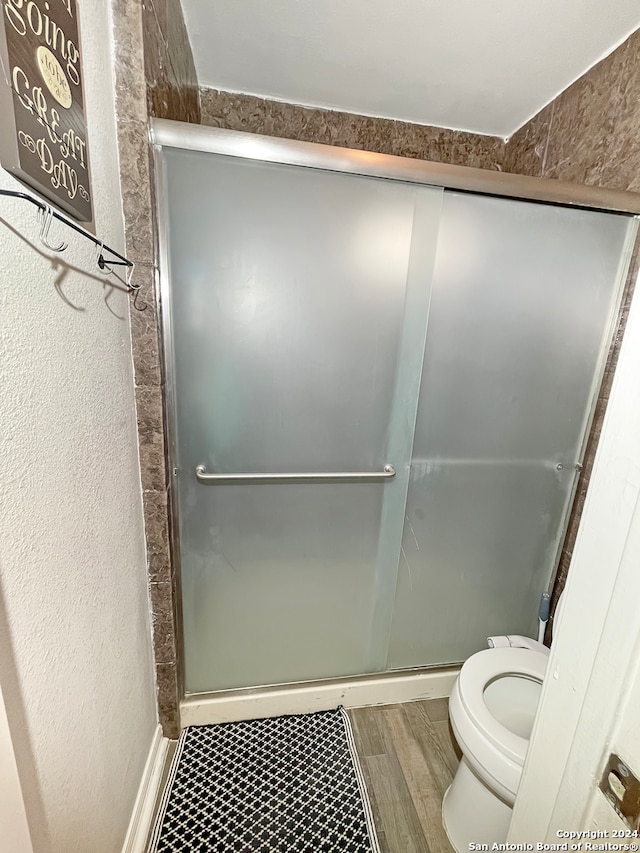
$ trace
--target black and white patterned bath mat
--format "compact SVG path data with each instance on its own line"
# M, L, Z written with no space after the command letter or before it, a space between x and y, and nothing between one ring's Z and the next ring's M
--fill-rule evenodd
M371 811L346 711L341 710L187 728L181 734L153 835L150 853L380 853Z

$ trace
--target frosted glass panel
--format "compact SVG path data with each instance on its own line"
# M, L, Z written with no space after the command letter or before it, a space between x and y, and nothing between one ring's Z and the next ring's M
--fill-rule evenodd
M172 337L174 353L181 566L187 690L192 692L361 673L370 669L373 617L377 594L376 571L384 491L397 484L371 483L200 485L193 476L196 465L204 464L209 472L380 471L389 461L389 432L399 360L408 277L427 291L431 280L441 190L179 150L166 150L164 166L169 215ZM433 243L426 267L409 275L413 238ZM414 208L434 208L432 235L413 235ZM400 541L406 479L402 488L392 491ZM425 327L412 330L421 352ZM388 566L393 584L398 560Z
M166 329L173 366L180 560L187 693L291 682L458 661L484 646L487 634L535 632L538 599L553 569L626 262L633 220L621 216L444 191L435 188L176 149L163 150L163 188L167 219L170 296ZM198 464L212 473L379 471L389 462L398 470L394 481L201 485L194 476Z
M538 600L552 572L593 397L594 384L619 290L629 219L613 215L447 192L444 198L424 362L388 665L392 668L459 661L486 645L487 634L516 633L531 634L535 632Z

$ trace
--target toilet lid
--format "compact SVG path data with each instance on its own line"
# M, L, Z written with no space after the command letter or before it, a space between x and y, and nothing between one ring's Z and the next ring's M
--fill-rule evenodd
M461 670L459 677L459 692L461 701L467 713L489 741L499 750L517 763L523 764L529 741L513 732L499 722L487 708L483 696L485 688L489 682L498 677L511 675L528 677L540 682L543 680L548 659L546 655L532 650L510 647L506 648L488 649L475 654L466 661Z

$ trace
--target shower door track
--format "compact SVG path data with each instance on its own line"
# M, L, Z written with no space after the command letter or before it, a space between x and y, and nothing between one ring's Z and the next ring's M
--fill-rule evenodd
M472 193L625 214L640 214L640 194L621 190L575 184L556 180L440 163L321 144L266 136L245 132L178 122L165 119L152 119L150 132L152 145L157 149L161 147L178 148L266 162L421 184Z
M156 188L163 185L162 148L177 148L238 158L431 186L468 193L613 213L639 218L640 214L640 193L420 160L404 157L153 118L150 128ZM182 601L179 594L175 603L177 661L181 726L332 708L342 704L346 706L371 705L448 696L460 666L434 666L264 687L251 687L205 693L185 694ZM169 305L168 213L165 200L159 192L157 206L159 278L159 300L162 307L162 349L165 375L166 411L165 423L169 466L172 482L179 472L176 464L175 405L175 378L173 371L172 322ZM181 588L176 490L169 484L170 550L176 590ZM583 451L589 436L595 403L595 396L584 439ZM367 477L394 476L386 469L378 474L367 473ZM597 382L602 380L605 364L602 358ZM568 507L570 511L575 495L577 474ZM218 475L208 475L204 468L198 472L200 479ZM611 320L611 338L616 317Z

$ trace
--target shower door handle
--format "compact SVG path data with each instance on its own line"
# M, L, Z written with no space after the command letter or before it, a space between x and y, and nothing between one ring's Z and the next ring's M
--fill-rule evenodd
M215 474L207 473L205 465L198 465L195 469L195 475L199 482L205 484L227 484L273 482L333 482L337 481L364 482L386 480L395 477L396 472L392 465L386 464L382 471L364 472L326 472L298 473L235 473Z

